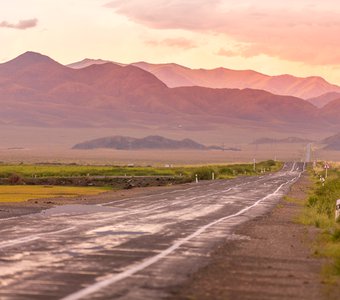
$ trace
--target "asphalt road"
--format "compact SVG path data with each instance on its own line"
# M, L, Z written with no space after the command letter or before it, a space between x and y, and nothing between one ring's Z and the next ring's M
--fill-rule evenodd
M312 143L308 143L310 144L307 144L306 149L306 156L305 161L307 162L311 162L312 156L311 158L312 154Z
M171 288L179 284L191 273L208 262L210 252L216 244L227 239L240 240L248 237L233 235L235 226L270 210L300 176L304 168L304 163L286 164L281 172L257 177L245 177L226 181L220 180L182 186L170 191L115 201L99 205L69 205L53 208L36 214L0 220L0 299L61 299L65 300L88 299L159 299L166 298Z

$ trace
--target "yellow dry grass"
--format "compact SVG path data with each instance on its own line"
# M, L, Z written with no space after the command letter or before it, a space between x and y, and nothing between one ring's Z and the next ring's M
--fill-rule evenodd
M95 195L104 192L109 189L101 187L78 187L56 186L15 186L12 185L8 186L0 186L0 202L23 202L32 199L50 198L63 197L75 197L83 195Z

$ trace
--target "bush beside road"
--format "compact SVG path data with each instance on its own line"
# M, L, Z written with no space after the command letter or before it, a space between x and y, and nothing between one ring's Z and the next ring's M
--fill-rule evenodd
M317 256L329 258L329 262L325 267L323 271L324 278L327 282L334 283L338 282L340 285L340 219L336 223L335 216L336 199L340 199L340 168L335 166L332 169L328 170L328 177L324 184L320 180L320 176L325 176L323 169L318 167L310 171L311 177L314 183L314 184L306 203L305 208L299 220L303 224L310 225L320 229L320 234L317 240L314 252Z

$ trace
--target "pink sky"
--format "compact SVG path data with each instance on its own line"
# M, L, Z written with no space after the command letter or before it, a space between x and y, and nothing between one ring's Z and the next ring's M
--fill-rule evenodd
M212 68L221 66L234 69L252 69L269 74L289 73L300 76L320 75L332 82L340 84L340 2L336 0L288 0L284 1L266 0L106 0L61 0L57 1L35 0L0 1L0 63L8 60L28 50L44 53L63 63L68 63L85 58L100 58L127 63L143 60L156 63L165 62L173 62L195 68Z

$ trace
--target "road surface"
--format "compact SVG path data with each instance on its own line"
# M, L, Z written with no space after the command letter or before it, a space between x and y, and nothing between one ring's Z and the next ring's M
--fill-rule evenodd
M304 169L304 163L285 164L281 172L257 177L244 177L226 181L220 180L180 186L174 190L110 202L99 205L69 205L57 207L36 214L0 220L0 300L15 299L61 299L65 300L88 299L165 299L172 287L178 285L191 273L208 262L209 254L216 244L227 239L237 240L247 238L233 234L234 226L269 211L300 176Z
M305 162L309 163L310 161L311 163L312 149L312 143L308 143L310 144L307 144L306 151L306 155Z

